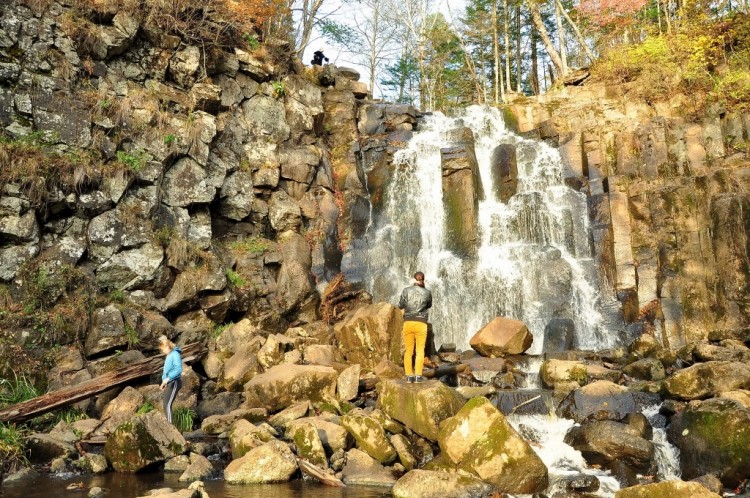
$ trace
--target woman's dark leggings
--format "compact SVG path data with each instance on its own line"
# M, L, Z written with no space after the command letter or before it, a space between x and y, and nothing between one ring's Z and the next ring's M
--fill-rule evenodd
M172 422L172 405L176 397L178 392L182 386L181 378L176 379L176 380L168 382L168 383L163 393L163 405L165 413L167 418L170 423Z

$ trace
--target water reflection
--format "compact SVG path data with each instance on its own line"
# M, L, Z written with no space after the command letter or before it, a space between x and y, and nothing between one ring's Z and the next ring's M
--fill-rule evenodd
M89 488L96 486L106 489L106 498L132 498L145 495L152 489L167 487L177 490L186 488L188 484L178 482L179 474L163 474L159 472L152 473L128 474L109 473L97 476L72 476L63 478L44 476L18 483L4 484L0 486L0 498L47 498L53 495L57 497L86 497ZM268 485L232 485L221 480L205 481L206 490L211 498L281 498L290 497L343 498L379 498L391 496L390 489L355 486L344 488L334 488L317 483L298 480L287 483ZM82 482L86 490L65 490L69 484Z

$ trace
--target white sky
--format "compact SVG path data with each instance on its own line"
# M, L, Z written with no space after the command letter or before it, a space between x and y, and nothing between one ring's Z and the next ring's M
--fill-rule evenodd
M309 65L315 51L322 47L326 56L329 57L331 63L341 66L356 68L361 74L360 81L369 83L369 72L367 68L353 61L352 54L343 52L323 38L316 30L312 35L303 57L303 64ZM320 11L324 10L323 15L335 11L331 18L339 22L345 23L349 19L356 15L359 10L355 4L345 4L338 0L326 0ZM464 14L465 0L435 0L435 8L443 13L450 22L448 4L450 2L450 10L454 17ZM382 96L376 82L376 87L373 93L376 99Z

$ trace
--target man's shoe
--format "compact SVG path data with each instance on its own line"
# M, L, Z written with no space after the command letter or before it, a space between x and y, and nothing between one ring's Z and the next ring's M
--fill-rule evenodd
M418 375L417 377L416 375L414 382L417 383L422 383L426 381L427 380L424 376Z
M407 383L414 383L415 381L415 376L406 376L406 379Z

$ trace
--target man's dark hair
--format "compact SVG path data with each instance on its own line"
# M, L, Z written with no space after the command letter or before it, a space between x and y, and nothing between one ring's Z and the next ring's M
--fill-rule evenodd
M413 278L418 281L423 282L425 277L423 272L419 271L414 274Z

